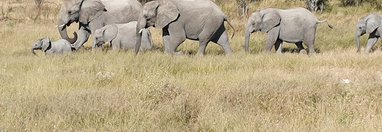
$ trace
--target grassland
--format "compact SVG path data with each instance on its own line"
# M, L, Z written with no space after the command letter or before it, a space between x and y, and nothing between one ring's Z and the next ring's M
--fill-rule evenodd
M316 46L321 52L311 56L286 52L282 55L261 53L265 40L263 33L254 33L251 43L252 54L246 54L242 47L244 39L244 25L247 19L236 16L234 3L227 3L220 5L234 24L238 34L230 41L235 54L231 56L224 56L218 46L210 44L205 57L194 56L198 46L196 42L186 41L178 50L191 54L182 56L168 56L161 51L162 44L159 30L153 30L155 44L159 49L135 56L130 52L94 52L83 50L72 54L53 56L45 56L41 53L34 57L30 52L31 46L37 39L46 36L56 39L60 38L55 27L54 17L47 15L36 21L24 18L28 12L14 12L9 20L0 22L0 130L13 131L129 131L382 131L382 53L378 48L373 54L357 54L354 45L354 26L359 18L371 12L379 12L367 6L343 8L338 5L338 1L333 0L331 9L323 14L316 14L318 18L328 20L335 28L331 30L324 25L319 26ZM265 1L251 7L251 11L267 7L289 8L304 5L300 1L283 4L277 1ZM286 43L288 49L293 49L294 45ZM361 43L366 44L366 36ZM90 48L90 42L85 46Z

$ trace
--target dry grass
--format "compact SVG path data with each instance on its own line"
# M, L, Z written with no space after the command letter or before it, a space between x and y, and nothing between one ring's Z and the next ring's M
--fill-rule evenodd
M30 20L12 20L0 22L0 82L0 130L13 131L46 131L63 130L86 131L203 131L382 131L382 52L378 50L374 53L368 55L355 53L353 35L357 19L375 10L365 7L357 7L345 8L334 5L331 10L323 14L316 14L321 19L328 19L336 28L332 30L322 25L318 28L317 48L322 52L312 56L290 53L281 55L260 53L265 41L264 34L256 33L251 41L252 54L245 54L242 48L243 40L243 30L246 20L235 16L232 4L221 5L238 30L236 37L230 42L236 54L227 57L222 55L222 50L212 43L208 48L208 55L204 57L193 56L198 46L196 42L188 41L180 47L181 51L193 54L182 56L169 56L159 51L147 52L136 57L130 52L99 52L81 51L73 54L54 56L32 55L29 50L33 42L42 37L48 36L58 40L59 36L54 25L54 20L44 19L34 22ZM283 7L299 6L302 2L296 2L286 5L268 1L252 7L251 10L266 6ZM159 30L154 30L154 39L157 47L162 47ZM288 48L295 48L290 43Z

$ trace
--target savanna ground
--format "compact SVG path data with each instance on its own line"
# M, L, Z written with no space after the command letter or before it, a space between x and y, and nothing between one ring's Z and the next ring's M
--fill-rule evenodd
M237 16L234 2L226 2L219 5L230 18L237 30L236 36L230 42L235 53L231 56L223 56L221 48L211 43L207 49L207 56L203 57L194 56L198 46L197 42L187 41L178 49L191 55L171 56L163 54L160 30L152 30L155 44L159 49L134 56L132 52L94 52L83 50L73 54L53 56L45 56L41 53L34 57L30 51L33 42L40 38L48 36L54 39L60 38L55 26L55 17L58 11L57 6L58 1L53 1L41 11L40 19L33 19L37 10L31 6L22 6L26 3L33 5L33 1L17 1L23 4L15 6L12 12L4 19L0 23L0 130L13 131L45 131L66 130L85 131L102 130L112 131L116 130L127 131L350 131L382 131L382 53L378 47L373 54L357 54L354 45L354 26L359 18L377 10L367 5L356 7L341 7L336 0L330 1L332 8L321 14L316 14L318 18L327 20L336 28L330 29L324 24L318 26L316 48L321 52L312 56L287 52L281 55L261 53L265 43L264 33L254 33L251 42L252 54L246 54L242 47L244 40L244 27L247 19ZM304 1L287 2L272 0L265 1L251 6L250 12L264 7L277 7L284 8L304 6ZM289 50L295 48L293 44L285 44ZM367 36L361 41L365 45ZM90 47L91 41L85 46ZM77 27L71 26L72 31Z

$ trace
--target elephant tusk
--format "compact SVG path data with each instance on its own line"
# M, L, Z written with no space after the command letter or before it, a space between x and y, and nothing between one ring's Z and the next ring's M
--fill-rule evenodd
M60 28L65 26L67 24L64 24L56 26Z
M32 54L36 55L35 50L34 48L31 49L32 53Z
M140 29L139 32L140 35L143 31L143 29Z

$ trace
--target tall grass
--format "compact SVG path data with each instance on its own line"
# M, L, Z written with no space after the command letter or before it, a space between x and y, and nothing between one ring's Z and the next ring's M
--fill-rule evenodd
M55 40L59 38L53 19L42 19L37 21L12 19L0 22L0 107L0 130L13 131L122 131L316 131L380 131L382 119L382 52L378 49L372 54L357 54L354 45L354 26L359 18L377 10L365 6L345 8L337 6L338 1L332 1L332 9L322 14L316 14L318 18L327 20L336 28L330 29L323 25L318 28L316 46L321 52L311 56L286 52L282 55L261 53L265 43L265 36L261 33L254 34L251 43L252 54L246 54L243 50L245 18L236 17L234 3L227 3L220 5L235 26L237 34L230 42L235 54L231 56L223 56L221 48L211 43L207 49L207 57L195 57L198 45L196 41L186 41L179 50L191 55L170 56L163 53L159 29L152 30L155 44L160 49L134 56L131 52L93 52L84 50L71 54L52 56L45 56L41 53L34 57L30 52L31 45L39 38L48 36ZM285 5L275 1L264 1L256 5L251 5L251 11L266 7L288 8L304 5L302 0ZM289 49L295 48L293 44L286 44ZM367 41L363 37L362 44ZM90 47L91 41L85 46ZM77 28L71 27L72 32Z

